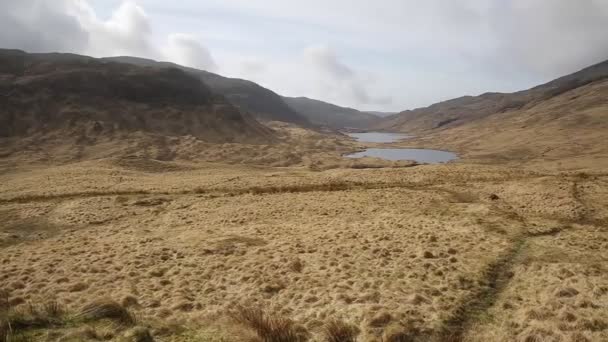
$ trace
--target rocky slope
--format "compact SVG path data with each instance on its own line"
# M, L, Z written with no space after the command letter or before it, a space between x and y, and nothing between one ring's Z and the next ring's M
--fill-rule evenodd
M181 66L173 63L165 62L158 62L153 60L133 57L124 56L118 57L105 58L105 60L115 61L143 66L151 66L174 67L185 71L199 78L215 92L224 96L232 103L249 112L259 120L266 121L279 121L291 123L303 126L310 126L308 120L288 106L278 94L253 82L247 80L225 77L202 70Z
M357 128L361 129L369 127L376 122L379 118L374 115L356 110L352 108L342 107L321 101L304 97L283 97L283 100L295 111L303 115L311 122L318 125L325 126L336 129L349 128Z

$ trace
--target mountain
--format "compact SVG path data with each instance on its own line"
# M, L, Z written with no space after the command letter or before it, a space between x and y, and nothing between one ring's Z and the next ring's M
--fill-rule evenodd
M342 107L321 101L303 97L283 97L283 100L295 111L305 116L311 122L318 125L325 126L336 129L349 128L367 128L379 119L377 116L368 113L362 112L352 108Z
M546 161L551 160L563 166L588 167L608 166L608 139L608 60L531 89L510 94L488 93L476 97L468 96L443 102L424 108L403 112L383 120L379 126L385 129L415 133L420 137L410 143L421 146L442 148L457 151L462 155L471 158L520 162L534 159ZM595 161L587 166L581 161L582 156L588 157L584 162Z
M192 136L200 140L213 143L236 142L255 143L273 141L272 131L230 103L221 95L217 95L198 78L177 68L160 68L144 67L69 54L30 54L17 50L0 50L0 138L4 147L12 143L24 145L25 138L38 142L53 138L66 144L93 145L99 141L128 139L138 134L166 137L177 136Z
M438 103L427 107L409 110L387 117L375 127L381 129L418 133L460 126L495 114L530 109L547 100L591 83L600 81L608 78L608 61L606 61L531 89L512 93L487 93L477 96L466 96Z
M288 106L278 94L255 83L247 80L224 77L207 71L186 67L168 62L160 62L148 59L133 57L123 56L121 57L114 57L104 58L104 60L132 64L141 66L170 67L181 69L199 78L215 92L224 96L233 104L249 112L258 119L264 121L279 121L291 123L302 126L311 126L307 119Z
M366 113L374 115L380 117L387 117L398 113L396 112L392 112L374 111L367 111L363 112Z

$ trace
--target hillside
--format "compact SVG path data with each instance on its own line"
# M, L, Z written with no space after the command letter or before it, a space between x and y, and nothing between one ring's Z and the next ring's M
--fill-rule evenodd
M225 77L202 70L182 66L168 62L158 62L153 60L134 57L122 56L124 57L117 57L103 58L106 60L143 66L170 67L178 68L198 77L216 93L224 95L229 101L254 115L257 119L265 121L279 121L291 123L303 126L308 126L311 124L301 115L288 106L278 94L253 82L247 80Z
M494 114L467 124L425 135L417 142L426 146L434 146L459 151L462 155L470 158L524 163L531 160L546 161L554 161L564 167L570 165L578 168L608 166L608 89L608 80L594 82L543 101L529 108Z
M197 78L175 68L149 68L67 54L29 54L16 50L0 50L0 137L3 147L19 151L37 146L50 147L49 141L59 141L83 149L105 141L118 141L140 135L159 135L162 139L179 136L191 136L199 140L210 143L240 142L247 143L269 142L274 139L272 131L225 100L223 96L215 94Z
M383 122L383 127L387 129L417 133L419 138L408 142L412 145L448 149L459 152L461 156L486 161L524 163L533 161L550 163L561 168L595 168L608 165L608 83L608 61L531 89L511 94L490 93L475 97L465 97L444 102L422 109L401 113Z
M303 97L283 97L283 100L295 111L305 116L311 122L318 125L331 127L335 129L350 128L367 128L379 119L377 116L368 113L362 112L352 108L342 107L321 101Z
M594 82L600 81L608 78L608 61L592 66L542 85L526 90L513 93L487 93L477 96L466 96L441 102L427 107L409 110L388 117L379 123L375 128L419 133L455 127L470 123L494 114L518 111L527 111L544 102L562 94Z
M365 111L365 113L371 114L382 118L387 117L398 113L395 112L391 112L377 111Z

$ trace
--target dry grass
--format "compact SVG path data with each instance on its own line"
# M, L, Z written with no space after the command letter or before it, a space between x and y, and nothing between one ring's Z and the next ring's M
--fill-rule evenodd
M429 336L421 336L420 331L415 328L407 328L397 324L389 326L383 333L381 338L381 342L415 342L419 341L430 340ZM442 338L441 341L446 342L451 341L445 338Z
M48 301L41 304L36 304L29 302L16 308L9 306L4 306L0 313L0 342L4 342L23 341L28 340L27 331L50 328L60 326L65 323L66 313L64 307L55 301Z
M40 341L45 331L53 331L52 336L56 336L60 341L79 341L108 340L120 335L121 331L132 326L136 323L133 314L116 303L108 300L102 300L96 301L86 306L78 313L72 314L62 305L53 299L37 304L30 302L16 306L9 306L0 311L0 342L31 341ZM139 326L126 331L124 341L150 342L154 340L148 330ZM106 320L110 320L114 324L108 325Z
M315 184L289 185L285 186L277 186L255 187L246 190L255 195L271 194L282 193L298 193L318 191L342 191L347 190L354 187L357 184L353 184L345 182L329 182L331 183Z
M258 338L265 342L303 342L308 340L309 334L304 328L298 325L290 319L270 314L260 309L254 308L240 307L229 314L236 323L240 324L256 333Z
M108 319L120 324L127 326L131 326L136 324L136 318L130 311L115 301L108 299L100 299L84 306L76 316L78 318L87 321L95 321L103 319Z
M186 322L187 330L161 332L158 339L181 341L200 341L198 331L210 324L227 341L242 341L229 338L236 321L221 323L235 303L251 303L250 309L236 315L241 330L261 341L308 340L312 341L355 340L349 327L360 331L356 341L422 341L450 323L462 339L474 341L513 341L539 333L532 328L543 327L565 340L578 336L601 340L607 318L600 313L607 296L600 285L606 282L606 271L590 266L605 257L607 231L598 224L607 218L605 176L582 179L574 198L571 178L492 166L442 165L400 169L308 171L301 169L282 169L217 166L166 173L147 173L102 167L92 163L80 166L0 174L1 198L18 200L0 203L4 227L22 227L30 219L58 227L52 236L33 229L30 239L1 246L0 287L9 291L0 297L0 306L26 310L28 300L54 297L69 308L86 308L70 317L77 324L92 327L74 332L75 340L95 338L118 338L95 324L109 323L122 333L133 326L134 318L157 327L163 322ZM512 258L514 276L497 266L514 247L517 236L533 244L522 257ZM220 341L217 333L202 332L202 341ZM350 324L326 327L339 317ZM0 232L0 241L10 241L10 234ZM506 328L497 326L493 319L510 323ZM61 310L38 306L41 313ZM92 298L111 299L88 305ZM49 174L49 187L39 188ZM574 315L574 322L560 320ZM537 298L546 306L538 309ZM59 322L62 331L69 328ZM556 262L566 270L555 268Z
M360 333L360 329L356 326L349 324L339 320L331 320L323 326L323 336L324 342L356 342L357 338Z

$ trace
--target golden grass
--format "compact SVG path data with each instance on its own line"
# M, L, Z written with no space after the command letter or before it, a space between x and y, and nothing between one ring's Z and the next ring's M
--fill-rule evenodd
M29 331L55 327L63 325L66 319L64 307L55 301L48 301L40 304L36 304L29 302L16 308L9 306L4 306L0 312L0 342L24 341L29 339L25 333Z
M61 341L105 340L119 336L124 336L119 341L129 342L133 341L146 342L153 342L154 340L148 329L141 327L132 327L136 322L133 314L117 303L110 300L97 300L85 306L78 313L70 313L65 306L54 300L37 303L28 302L17 306L4 306L0 313L0 342L31 341L45 341L44 336L49 335L51 331ZM121 331L125 331L124 335L120 335ZM108 325L108 321L113 323Z
M136 319L131 312L120 304L110 299L100 299L85 305L76 316L76 318L88 321L95 321L103 319L108 319L120 324L128 326L132 326L136 323Z
M150 334L162 340L187 341L241 341L252 338L263 341L420 341L457 331L455 339L467 341L513 341L551 334L565 340L602 340L608 319L601 311L606 299L606 273L601 262L606 256L608 231L599 224L608 218L606 180L600 173L590 177L544 174L494 166L464 165L440 165L401 169L340 169L318 172L295 169L252 168L243 166L209 166L165 173L147 173L131 169L105 169L92 162L81 166L0 174L2 192L0 242L5 240L0 259L0 307L29 311L27 303L42 298L57 298L61 308L37 306L40 316L48 317L47 311L66 318L53 325L31 319L26 332L57 330L74 340L119 339L138 324L154 326ZM15 231L25 237L25 224L36 221L53 227L53 235L37 228L18 243L10 242ZM110 333L95 322L110 322L119 332ZM233 310L235 303L249 303L247 309ZM161 328L168 323L183 327L175 330ZM49 187L39 188L49 174ZM232 312L233 319L226 321L225 312ZM528 247L522 250L517 248L523 241Z
M360 329L356 325L349 324L339 320L331 320L323 326L323 336L324 342L356 342L357 338L360 333Z
M240 324L249 329L253 330L262 341L267 342L303 342L308 340L309 334L304 328L296 324L295 322L288 318L270 314L260 309L245 307L239 307L229 314L236 323Z

